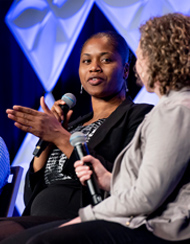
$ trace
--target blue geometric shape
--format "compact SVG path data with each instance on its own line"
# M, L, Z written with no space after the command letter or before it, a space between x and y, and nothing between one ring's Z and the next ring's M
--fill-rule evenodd
M43 0L15 0L12 5L6 16L5 21L20 45L40 80L45 90L48 92L52 90L61 72L77 38L93 3L93 1L78 0L66 1L61 0L57 1Z

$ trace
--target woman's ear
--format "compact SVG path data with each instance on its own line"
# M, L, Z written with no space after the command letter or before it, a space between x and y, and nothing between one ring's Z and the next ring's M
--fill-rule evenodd
M123 78L125 81L128 77L129 73L129 64L127 63L125 63L124 68L124 73Z

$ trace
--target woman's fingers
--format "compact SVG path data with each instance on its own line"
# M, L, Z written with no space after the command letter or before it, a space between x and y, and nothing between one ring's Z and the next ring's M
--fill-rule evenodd
M67 126L73 113L73 110L69 110L66 117L64 125L64 128L67 128Z
M41 100L41 105L42 105L45 112L42 112L28 108L20 106L13 106L13 109L7 109L6 112L9 118L15 121L15 126L20 129L26 132L30 132L36 136L41 138L46 134L51 132L50 129L52 129L54 125L54 120L56 120L57 121L51 111L49 110L44 101L44 97Z
M6 112L9 118L21 124L28 126L32 126L32 125L34 122L36 117L42 114L40 112L30 109L18 106L14 106L13 109L14 110L8 109L7 108Z
M40 99L40 104L44 112L48 114L52 114L50 109L48 107L46 103L45 102L44 96L43 95Z
M15 122L14 125L18 128L26 132L28 132L34 134L32 127L26 126L21 124L17 122Z
M86 180L90 179L92 173L96 173L95 174L97 178L97 182L100 188L108 191L110 190L111 174L112 173L108 172L100 162L99 160L90 155L86 155L88 156L83 157L81 161L76 161L74 165L76 174L80 180L80 182L84 185ZM92 172L91 167L86 165L88 163L92 164L93 170Z
M82 185L86 185L86 181L90 179L92 174L92 170L91 172L79 172L77 175Z
M30 116L36 116L37 113L39 113L35 110L29 108L16 105L12 107L14 108L12 109L7 109L6 112L8 115L11 114L15 116L21 117L23 118L27 118L28 115L30 119Z
M60 105L64 105L65 103L64 101L60 99L60 100L55 101L53 106L52 106L51 110L55 116L58 120L60 122L64 120L64 118L65 120L63 111L60 106Z
M76 174L82 184L85 185L85 181L91 178L92 172L92 171L89 166L85 165L84 165L82 161L76 161L74 165Z

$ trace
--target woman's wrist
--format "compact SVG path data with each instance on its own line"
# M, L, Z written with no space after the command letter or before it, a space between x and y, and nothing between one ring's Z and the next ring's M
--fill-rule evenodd
M103 182L102 189L108 192L110 192L111 179L112 175L109 171L107 171L103 178Z
M73 146L71 146L70 141L69 142L71 134L66 130L63 127L63 131L61 131L59 135L56 138L54 144L68 157L66 158L70 158L71 155L73 151Z

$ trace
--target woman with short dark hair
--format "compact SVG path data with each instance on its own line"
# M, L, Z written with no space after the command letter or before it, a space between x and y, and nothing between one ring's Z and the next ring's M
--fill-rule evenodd
M81 118L69 124L68 128L62 126L60 122L64 119L63 112L59 105L63 105L64 101L60 100L55 103L50 111L46 105L42 96L41 103L44 113L20 106L15 106L7 111L9 118L15 121L15 125L22 130L32 133L45 141L50 142L49 146L43 151L39 158L35 158L31 163L26 177L25 192L25 199L26 207L23 216L15 219L6 219L6 222L0 220L0 240L16 232L25 229L48 222L59 219L71 219L77 216L79 208L92 203L92 199L86 186L82 187L75 173L74 164L78 159L69 141L71 134L77 131L81 131L85 134L90 154L98 158L107 170L111 173L113 165L115 159L119 153L131 140L138 126L142 121L145 115L152 109L152 105L144 104L134 104L126 92L126 83L129 71L129 48L124 38L117 33L113 32L102 32L94 35L87 40L82 47L79 68L79 74L82 87L91 97L92 105L92 112ZM72 113L70 110L67 115L67 121Z

